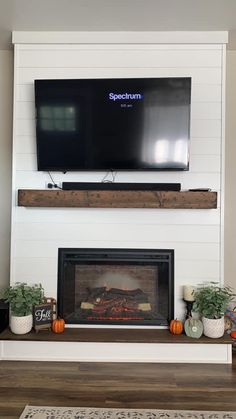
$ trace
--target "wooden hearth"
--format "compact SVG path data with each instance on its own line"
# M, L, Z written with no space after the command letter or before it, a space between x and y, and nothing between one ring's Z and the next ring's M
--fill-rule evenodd
M217 339L213 339L203 336L199 339L194 339L189 337L184 334L178 335L171 334L168 329L141 329L137 328L133 329L123 329L111 328L107 329L103 328L72 328L68 327L62 334L57 334L47 330L42 330L37 333L34 331L24 335L14 335L8 328L0 334L0 340L19 341L34 341L41 342L39 341L62 342L97 342L130 343L143 343L192 344L232 344L232 338L227 333L222 337Z
M0 359L5 360L64 361L87 362L136 362L159 363L217 363L228 364L232 363L232 339L227 335L219 339L212 339L204 337L197 339L189 338L184 335L177 336L171 335L168 330L146 329L115 329L87 328L67 328L64 333L58 334L48 331L32 332L25 335L14 335L8 330L4 331L0 336Z

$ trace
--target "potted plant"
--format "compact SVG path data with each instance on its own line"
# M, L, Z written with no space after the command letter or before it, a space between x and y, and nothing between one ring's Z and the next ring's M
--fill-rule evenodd
M10 328L13 333L18 334L24 334L28 333L32 328L33 322L32 309L34 304L41 304L44 293L43 289L41 284L29 285L22 283L18 282L12 286L10 286L5 290L4 295L4 299L9 303L10 313Z
M219 286L218 283L210 282L202 285L194 291L194 295L195 301L193 307L194 312L199 312L202 317L203 326L204 330L204 335L213 338L218 338L224 335L224 316L228 303L233 299L234 295L231 288L226 286L224 287Z

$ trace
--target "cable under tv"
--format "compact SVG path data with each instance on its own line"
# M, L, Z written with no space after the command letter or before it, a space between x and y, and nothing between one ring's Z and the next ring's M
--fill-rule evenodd
M142 183L108 182L62 182L62 190L88 190L111 191L168 191L181 191L181 183Z

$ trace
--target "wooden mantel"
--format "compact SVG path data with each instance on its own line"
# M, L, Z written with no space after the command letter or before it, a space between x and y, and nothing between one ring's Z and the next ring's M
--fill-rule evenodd
M103 208L155 208L178 209L211 209L217 207L217 192L187 191L182 191L178 192L172 191L118 191L77 190L72 191L64 190L46 190L20 189L18 192L18 205L28 207L52 207Z

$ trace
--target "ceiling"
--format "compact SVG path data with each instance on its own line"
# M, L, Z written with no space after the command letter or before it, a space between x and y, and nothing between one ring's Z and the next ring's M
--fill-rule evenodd
M11 31L18 31L142 31L174 31L178 30L185 31L229 31L229 48L236 49L236 0L0 0L0 49L11 49Z

